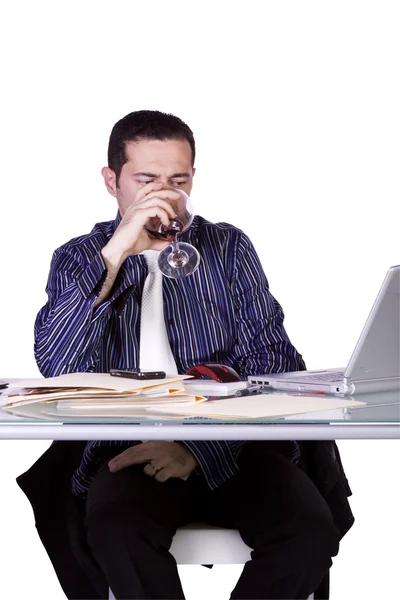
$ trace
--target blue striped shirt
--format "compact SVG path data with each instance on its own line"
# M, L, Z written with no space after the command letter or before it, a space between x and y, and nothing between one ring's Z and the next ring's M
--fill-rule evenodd
M256 252L250 240L241 230L226 223L213 224L196 215L190 229L180 238L194 245L200 253L202 259L198 269L192 276L179 280L163 278L164 311L167 334L179 373L184 373L192 366L211 361L232 366L244 380L250 375L298 370L301 358L289 340L283 325L284 315L281 307L269 290L269 285ZM115 220L96 224L91 233L74 239L56 250L53 256L47 286L48 301L35 320L35 359L45 378L71 372L107 372L111 369L131 369L139 366L140 308L142 291L147 274L146 260L142 255L129 256L122 265L108 299L94 309L94 305L108 272L101 251L113 234L120 221L119 212ZM245 441L184 441L183 443L194 455L210 487L214 489L238 471L237 459ZM80 466L73 475L73 493L83 494L87 491L98 466L96 462L96 449L109 442L91 442L87 444ZM293 461L298 459L298 445L294 442ZM134 445L131 442L110 442L117 445Z

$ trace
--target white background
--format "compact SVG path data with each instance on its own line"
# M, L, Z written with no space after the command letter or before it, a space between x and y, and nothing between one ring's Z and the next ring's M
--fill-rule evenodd
M198 213L213 221L229 221L250 235L262 260L272 291L284 308L288 334L311 368L345 366L388 267L400 263L399 223L400 57L400 10L398 2L320 2L284 1L210 2L93 2L9 2L0 8L1 80L0 142L1 186L0 222L1 292L1 374L5 376L38 376L32 350L34 317L46 300L44 292L52 251L71 238L89 231L96 222L115 218L116 202L105 190L99 170L106 164L107 139L114 123L130 111L147 108L171 112L183 118L195 132L198 156L193 196ZM332 570L331 600L394 598L399 592L399 441L343 441L338 443L353 492L351 503L357 522L343 540ZM58 600L64 597L35 531L31 509L13 480L47 448L48 442L1 442L0 447L1 473L0 597L6 599ZM219 567L212 570L188 566L181 571L189 599L226 599L240 571L239 567Z

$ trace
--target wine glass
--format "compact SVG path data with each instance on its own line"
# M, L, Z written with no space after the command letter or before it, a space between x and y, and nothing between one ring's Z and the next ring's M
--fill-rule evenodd
M179 200L167 200L175 211L176 217L170 220L169 226L165 226L159 219L150 219L152 228L146 227L147 232L152 236L158 239L169 240L171 243L160 252L158 263L160 270L164 276L171 278L180 279L194 273L197 269L200 263L201 258L199 253L194 246L188 243L178 241L177 237L191 226L194 216L192 201L188 195L182 190L176 189L180 196Z

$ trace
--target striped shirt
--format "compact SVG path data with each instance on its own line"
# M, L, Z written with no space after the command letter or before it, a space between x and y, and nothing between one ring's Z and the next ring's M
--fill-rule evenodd
M299 370L301 357L290 342L283 325L284 315L281 307L269 290L268 282L251 241L241 230L226 223L213 224L196 215L190 229L180 237L197 248L202 259L198 270L189 277L179 280L163 278L164 313L168 338L179 373L184 373L192 366L212 361L233 367L244 381L249 375ZM139 367L140 311L142 291L147 274L147 267L144 255L129 256L122 264L108 299L94 309L94 304L105 280L107 270L101 251L113 234L121 219L119 212L115 220L96 224L91 233L76 238L54 251L47 286L48 301L35 320L35 356L40 372L47 377L73 372L107 372L111 369L132 369ZM214 489L238 471L237 459L245 441L184 441L183 443L194 455L210 487ZM80 465L73 475L73 493L86 494L96 471L96 449L111 443L91 441L87 445ZM298 444L294 441L293 460L298 460ZM110 442L117 445L133 445L139 442Z

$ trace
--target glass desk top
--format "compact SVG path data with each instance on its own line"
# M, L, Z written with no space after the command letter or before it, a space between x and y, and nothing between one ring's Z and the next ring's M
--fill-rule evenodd
M57 403L37 403L16 408L0 409L0 438L13 437L12 431L17 431L15 425L27 433L35 430L26 426L32 425L36 431L40 428L43 433L32 436L50 439L54 437L50 431L44 436L45 426L52 426L51 431L59 433L61 424L66 433L60 436L64 439L129 439L140 439L148 435L153 439L163 439L167 437L178 439L246 439L246 435L255 439L287 439L296 434L297 438L308 439L327 439L331 436L347 438L364 436L369 431L368 437L379 437L378 432L384 432L387 437L400 438L400 389L392 392L375 393L344 397L349 403L348 407L273 418L220 418L168 416L150 416L144 412L120 410L115 416L86 416L74 415L66 416L57 414ZM362 406L354 406L353 400L366 403ZM16 437L22 438L25 434L21 431ZM74 435L68 438L67 429ZM348 426L359 426L350 431ZM279 396L275 391L270 393ZM0 390L3 395L5 390Z

